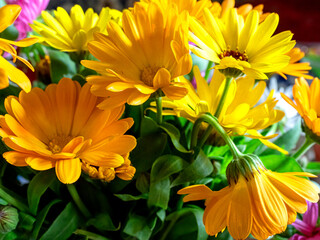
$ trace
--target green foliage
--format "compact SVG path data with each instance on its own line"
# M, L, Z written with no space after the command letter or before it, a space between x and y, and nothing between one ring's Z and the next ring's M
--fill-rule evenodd
M50 69L51 79L53 83L57 83L59 82L61 78L65 77L72 78L76 73L77 72L76 65L71 59L67 53L62 52L54 50L50 50L48 51L51 63L50 65Z

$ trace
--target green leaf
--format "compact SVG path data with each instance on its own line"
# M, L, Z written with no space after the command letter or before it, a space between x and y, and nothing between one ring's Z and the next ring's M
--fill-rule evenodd
M157 158L157 159L153 164L151 171L151 182L159 181L170 176L175 173L179 172L183 169L186 164L186 162L181 158L177 156L173 155L164 155Z
M116 231L120 229L120 222L118 227L115 227L109 214L105 213L100 213L102 214L98 214L96 217L89 220L86 225L89 226L93 226L97 229L101 231Z
M137 191L138 189L141 193L145 193L149 192L150 182L150 178L149 173L142 173L137 177L136 181L136 185Z
M172 231L170 231L166 239L175 240L184 239L188 239L207 240L208 236L205 230L205 227L203 223L203 209L193 205L189 205L189 206L173 213L167 217L167 220L176 221Z
M137 145L135 149L131 152L130 157L133 166L135 166L137 173L142 172L148 171L151 167L153 163L162 153L164 149L167 142L167 135L163 133L159 133L138 138L137 141Z
M305 171L313 174L318 175L320 174L320 162L309 162L306 167L305 170Z
M80 215L77 210L75 206L71 203L68 203L66 207L65 208L54 221L47 231L43 234L40 240L67 240L78 227L80 224L81 220Z
M0 38L11 40L13 41L16 40L19 34L19 33L15 26L14 25L10 25L10 26L5 29L5 30L0 33Z
M146 240L150 239L152 233L152 229L149 225L149 220L146 218L142 216L136 215L130 215L128 221L125 226L123 232L130 236L137 238L139 240Z
M46 86L43 82L35 80L35 81L32 82L32 84L33 88L37 87L43 90L47 87Z
M142 199L147 199L147 196L144 194L138 196L134 196L129 194L115 194L113 195L119 198L123 201L136 201Z
M141 125L142 127L140 129L140 136L145 136L156 133L158 132L159 128L158 124L151 118L146 116L144 117L143 117L141 121Z
M289 156L283 155L269 155L265 156L260 156L260 158L267 169L278 172L299 172L303 171L301 167L296 161L295 159Z
M60 202L61 202L61 200L55 199L45 206L39 213L36 218L36 219L32 233L32 239L37 239L42 225L48 213L52 206Z
M151 182L150 187L149 197L147 202L149 207L152 206L156 206L160 207L164 209L167 209L170 196L170 180L168 177L156 182Z
M293 128L283 134L273 142L273 143L289 152L294 148L295 148L298 141L300 137L301 133L301 125L300 121L297 121L297 122ZM266 150L260 153L255 153L259 155L259 156L264 155L268 155L275 154L279 155L282 154L278 151L273 149L267 148Z
M19 212L19 223L18 227L21 228L22 228L28 231L31 231L33 227L33 225L36 220L34 217L28 214L23 212Z
M173 144L178 151L185 153L189 153L192 151L190 150L186 150L185 147L180 144L180 133L178 129L173 125L169 123L165 122L158 126L165 131L169 136Z
M38 205L41 197L48 188L56 179L55 171L52 168L51 170L39 172L31 181L28 187L27 193L28 197L28 202L30 210L33 214L37 214Z
M70 78L74 75L76 74L76 65L71 59L68 54L60 51L53 50L49 50L48 53L49 53L50 61L51 61L50 68L51 78L53 83L58 83L62 77L68 77Z
M207 176L212 173L213 169L213 166L209 158L205 155L203 151L201 150L196 158L190 165L185 168L173 182L171 185L171 187L188 182L189 182L201 179Z

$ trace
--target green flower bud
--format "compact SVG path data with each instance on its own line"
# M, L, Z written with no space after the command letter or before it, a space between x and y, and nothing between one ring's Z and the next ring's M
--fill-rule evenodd
M241 173L241 175L248 181L253 177L254 177L254 171L260 172L260 169L265 169L265 168L259 157L253 154L243 154L237 159L233 159L227 168L226 173L229 184L236 184Z
M18 223L19 219L19 215L17 209L14 208L10 206L1 206L0 209L0 233L7 233L13 231L16 227Z

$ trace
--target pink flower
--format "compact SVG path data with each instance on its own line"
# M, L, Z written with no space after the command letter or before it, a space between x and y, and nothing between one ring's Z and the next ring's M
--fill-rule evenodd
M42 10L46 9L47 6L50 0L5 0L7 4L16 4L21 6L22 10L19 16L16 20L14 24L17 29L19 32L18 40L19 40L26 37L27 33L32 30L29 25L29 23L32 23L40 14Z
M308 207L307 211L305 212L303 216L303 220L298 219L293 223L292 224L297 230L303 234L303 235L298 234L294 234L289 240L319 240L320 238L320 228L316 227L319 214L318 209L318 203L311 203L307 201Z

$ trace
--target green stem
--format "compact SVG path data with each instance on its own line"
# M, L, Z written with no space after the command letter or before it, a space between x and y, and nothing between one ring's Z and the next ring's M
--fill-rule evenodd
M205 78L207 81L210 73L210 71L213 65L213 62L211 61L209 61L206 69L204 78Z
M200 129L200 127L203 121L201 118L198 118L195 122L192 129L191 137L190 150L193 150L197 145L198 134Z
M204 134L200 140L199 144L198 142L198 147L201 148L204 144L212 132L213 128L213 126L209 125L206 130Z
M3 186L0 186L0 198L1 198L12 205L17 208L21 211L25 212L29 212L29 210L28 206L12 196L5 191Z
M162 123L162 97L160 96L156 96L156 100L157 116L157 122L160 126Z
M87 237L88 239L101 240L111 240L107 238L97 234L84 230L80 229L78 229L73 233L76 234L83 235Z
M306 139L304 143L292 156L292 157L296 159L294 160L299 160L315 143L312 139L307 136L306 135Z
M228 90L230 86L230 84L232 81L232 77L226 77L226 80L223 92L220 100L216 111L214 115L217 118L219 118L221 112L227 96Z
M229 147L232 154L234 160L238 159L243 155L238 149L232 140L218 121L217 118L208 113L201 115L200 118L196 120L198 121L198 120L202 121L206 122L216 129L215 130L221 135L221 136Z
M180 217L179 214L176 214L172 219L170 223L163 234L162 235L160 239L161 240L166 240L167 238L167 236L172 229L175 224L179 218Z
M67 188L71 196L78 207L79 209L86 218L90 218L91 216L90 212L88 210L80 198L80 197L74 185L72 184L67 184Z

